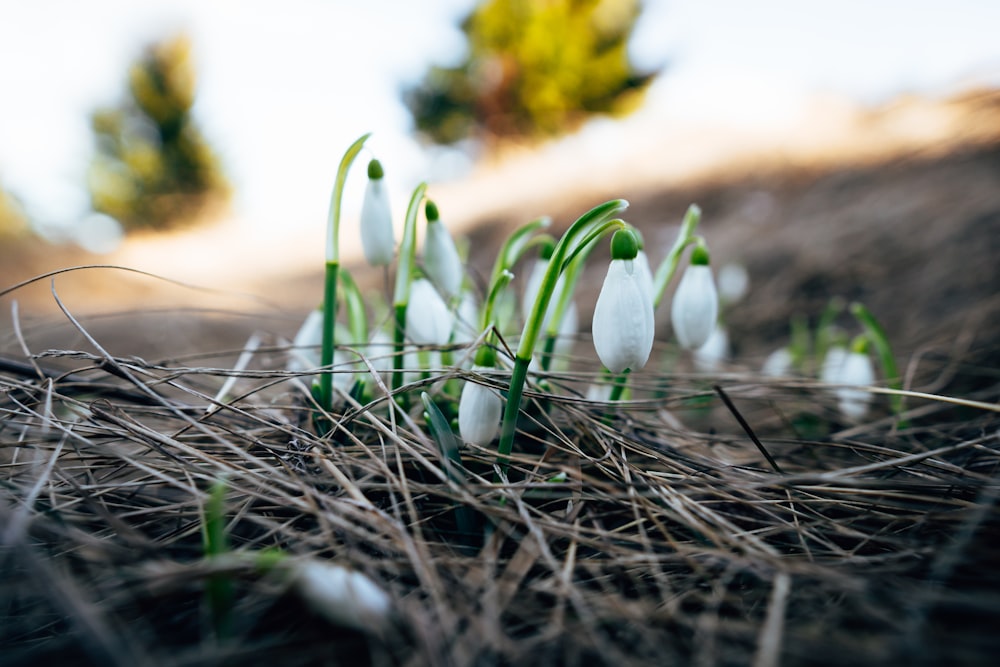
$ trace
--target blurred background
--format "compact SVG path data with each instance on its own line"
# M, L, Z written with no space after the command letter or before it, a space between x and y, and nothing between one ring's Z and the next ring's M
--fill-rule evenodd
M0 275L4 287L50 269L96 261L123 265L194 284L262 295L296 307L318 300L323 236L331 184L342 152L360 133L374 132L365 155L381 158L399 217L415 184L426 179L446 221L458 233L474 233L485 223L502 228L543 212L570 219L606 197L632 199L635 223L666 240L689 202L699 199L722 256L774 274L775 257L806 258L817 240L791 234L806 227L830 233L828 215L856 209L799 199L827 174L887 174L884 164L909 164L985 144L994 157L997 122L993 92L1000 83L1000 3L983 0L818 0L813 2L712 0L425 0L292 0L282 3L181 0L42 0L0 3ZM153 290L106 276L66 284L93 305L148 304ZM880 228L888 240L906 233L889 224L910 214L884 199L866 200L866 210L836 224L839 231L871 229L871 218L892 218ZM346 194L345 251L352 257L359 250L350 225L359 210L364 169L355 169ZM968 214L980 235L998 229L994 198ZM858 273L809 292L793 281L784 288L823 299L865 277ZM775 243L756 260L747 243L767 228ZM995 293L995 262L980 268L982 293ZM970 195L949 191L933 198L931 209ZM988 182L994 175L977 163L969 168ZM907 190L918 177L895 170ZM955 188L971 180L954 174Z

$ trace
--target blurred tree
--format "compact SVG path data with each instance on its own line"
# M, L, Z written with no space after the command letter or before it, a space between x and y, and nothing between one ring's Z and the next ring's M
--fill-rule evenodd
M20 202L0 185L0 239L8 239L26 236L30 230L28 219Z
M91 124L96 136L97 152L90 166L88 184L93 208L117 219L127 230L146 229L164 229L191 224L207 211L228 201L230 189L217 158L193 122L191 110L195 95L195 74L189 38L182 35L152 45L130 69L128 94L125 101L116 108L99 109L92 114Z
M506 138L541 138L571 131L594 113L624 114L637 107L647 86L656 72L637 73L627 55L627 42L641 9L640 0L487 0L474 9L461 25L468 41L468 56L456 67L432 67L418 86L403 93L419 132L437 143L452 143L474 135L490 140Z

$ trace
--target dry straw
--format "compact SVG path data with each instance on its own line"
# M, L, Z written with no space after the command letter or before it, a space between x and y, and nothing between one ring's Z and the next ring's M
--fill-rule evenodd
M382 393L367 406L343 395L320 429L314 426L318 407L295 373L283 370L287 349L266 335L236 365L240 350L212 357L150 361L117 356L67 312L85 347L37 352L31 339L12 334L0 371L0 639L4 664L199 665L212 664L551 665L775 665L932 663L973 664L991 659L998 643L990 627L1000 615L997 493L1000 456L995 381L959 405L939 393L910 394L905 431L887 411L838 433L835 398L822 384L735 374L715 378L782 472L773 470L702 377L648 373L632 378L633 401L612 406L584 400L591 373L548 373L528 385L508 482L493 483L494 450L468 446L458 475L442 456L417 406L406 412ZM279 562L326 562L356 573L389 597L390 617L363 630L332 625ZM207 506L217 480L225 479L221 524L229 552L207 557L203 544ZM210 581L228 581L232 592L225 630L212 622L205 593ZM453 369L433 379L492 380ZM459 530L458 509L473 517L478 533Z

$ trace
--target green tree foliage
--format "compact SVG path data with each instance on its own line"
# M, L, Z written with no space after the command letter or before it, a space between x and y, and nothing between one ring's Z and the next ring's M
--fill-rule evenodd
M519 138L535 139L571 131L590 115L597 113L622 114L635 109L654 73L636 73L627 55L627 42L641 9L640 0L485 0L461 24L468 43L468 55L457 67L432 67L419 85L403 94L419 132L437 143L452 143L474 135L486 139Z
M130 69L126 100L116 108L101 109L92 114L91 123L97 142L97 152L91 164L88 183L93 208L117 219L127 229L165 229L189 224L228 200L230 189L217 158L194 123L191 110L195 95L195 74L189 38L183 35L152 45Z

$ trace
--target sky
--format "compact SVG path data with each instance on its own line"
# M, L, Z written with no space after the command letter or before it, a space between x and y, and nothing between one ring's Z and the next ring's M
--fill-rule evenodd
M243 0L0 0L0 184L21 199L32 218L47 228L73 227L86 213L85 172L93 149L87 114L122 99L127 68L146 44L183 30L192 36L199 79L195 116L205 136L217 150L236 189L235 214L258 234L288 225L323 225L337 163L345 147L365 131L374 133L367 146L387 165L387 179L401 201L419 180L460 175L463 164L422 147L411 135L409 117L398 95L402 85L415 83L431 63L448 64L458 61L464 44L456 22L474 4L473 0L286 0L282 3ZM647 110L669 109L672 123L686 117L730 122L771 121L814 93L838 94L865 104L877 104L902 93L946 94L976 83L1000 85L1000 2L990 0L648 0L630 48L639 68L669 64L647 97ZM733 109L733 92L744 100Z

